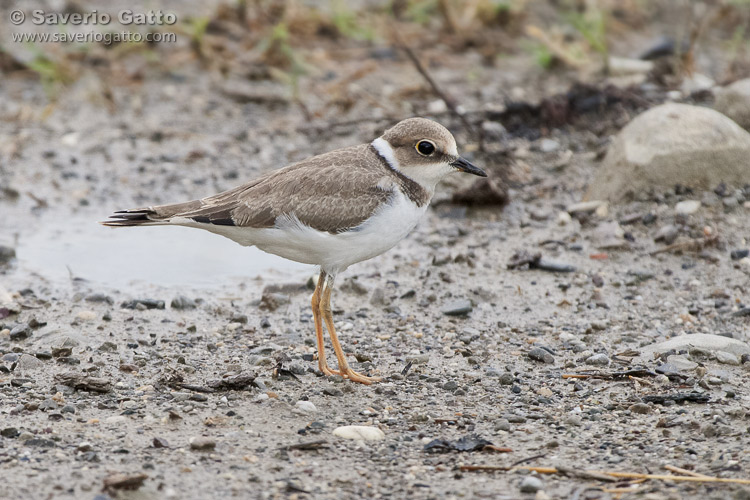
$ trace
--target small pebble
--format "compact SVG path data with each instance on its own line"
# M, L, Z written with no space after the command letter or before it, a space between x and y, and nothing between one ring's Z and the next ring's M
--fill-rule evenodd
M144 309L165 309L165 303L163 300L147 299L136 299L124 302L121 304L121 308L128 309L140 309L139 306Z
M32 331L30 327L27 323L21 323L14 327L10 332L10 340L14 341L18 341L23 340L28 338L32 335Z
M93 321L97 316L95 312L93 311L87 310L83 310L85 311L79 311L76 316L77 319L83 321Z
M152 443L153 447L156 448L169 448L169 445L166 439L159 437L154 437Z
M201 436L199 437L194 437L190 439L190 449L198 451L209 451L214 449L216 445L216 441L210 438Z
M172 309L179 310L195 309L197 306L194 300L183 295L179 295L171 300L170 306Z
M509 432L512 430L512 426L508 419L499 419L495 424L495 431L502 431Z
M92 293L85 297L86 302L101 303L105 303L112 304L113 302L112 298L102 293Z
M16 257L16 253L14 248L4 245L0 245L0 264L5 264Z
M651 413L652 409L648 404L642 403L638 403L631 405L629 408L630 411L637 414L646 414Z
M87 441L84 441L79 443L77 447L77 451L84 452L91 451L93 448L93 444Z
M557 218L557 224L561 226L563 226L568 224L572 221L572 217L571 216L568 212L562 211L558 213Z
M455 381L451 380L443 384L442 388L447 391L454 391L458 389L458 385Z
M449 303L442 308L442 313L449 316L465 316L469 314L473 309L471 301L467 299L461 299Z
M535 476L529 475L524 478L520 486L521 493L535 493L543 488L543 484L541 480Z
M317 411L317 409L313 403L309 401L308 401L301 400L296 402L295 407L306 413L313 413Z
M733 365L740 365L740 359L734 354L728 352L722 351L716 351L715 355L716 359L719 363Z
M599 354L595 354L589 357L585 360L586 364L592 365L603 366L608 366L610 363L610 358L606 354L600 353Z
M557 151L560 147L559 142L553 139L548 138L544 138L539 142L538 147L539 151L543 153L549 153Z
M553 355L545 349L540 347L535 347L528 352L528 357L533 360L543 362L546 364L554 364L555 360Z
M44 362L38 358L34 356L27 354L23 354L18 358L18 363L16 369L20 371L30 371L44 367Z
M675 205L675 212L679 215L689 215L693 214L698 211L701 206L701 202L697 200L685 200L680 202Z
M674 242L679 234L679 231L677 227L673 225L665 225L659 229L654 237L654 242L662 242L668 245L674 243Z

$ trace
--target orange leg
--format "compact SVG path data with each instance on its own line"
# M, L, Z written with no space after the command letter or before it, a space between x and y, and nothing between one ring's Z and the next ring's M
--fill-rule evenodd
M323 286L320 307L320 311L326 324L338 362L339 373L344 377L352 381L368 385L374 382L377 382L383 379L377 377L367 377L351 369L349 366L342 348L339 342L334 326L330 303L331 294L333 286L334 277L330 275L325 275L325 282Z
M321 270L317 284L311 299L311 303L315 327L317 343L319 368L322 373L327 376L336 375L341 375L340 372L332 370L328 367L325 352L323 331L320 307L322 289L327 276L325 272Z

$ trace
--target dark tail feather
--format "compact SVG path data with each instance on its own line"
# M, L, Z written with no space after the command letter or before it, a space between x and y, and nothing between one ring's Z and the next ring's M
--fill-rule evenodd
M109 217L110 220L99 222L103 225L113 227L138 226L161 225L170 223L170 218L186 213L201 207L202 203L198 200L188 202L117 211Z
M157 213L152 207L147 208L135 209L117 211L108 218L115 220L110 220L99 222L103 225L113 227L135 226L142 225L153 225L164 224L165 220L159 220Z

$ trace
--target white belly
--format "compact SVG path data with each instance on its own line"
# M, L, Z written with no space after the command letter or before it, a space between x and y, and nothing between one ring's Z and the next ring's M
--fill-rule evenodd
M262 250L294 261L321 266L324 271L334 274L344 270L351 265L374 257L388 250L405 237L415 226L426 210L427 204L419 207L397 190L391 204L385 205L368 220L356 229L337 234L319 231L303 224L295 216L283 221L278 221L275 228L256 229L231 226L214 226L192 223L186 225L203 228L224 236L246 246L255 246Z

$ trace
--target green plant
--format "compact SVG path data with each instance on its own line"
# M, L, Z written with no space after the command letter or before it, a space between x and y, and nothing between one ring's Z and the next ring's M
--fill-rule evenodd
M409 0L406 11L406 17L410 20L421 25L426 25L439 11L437 0Z
M547 70L553 65L555 58L554 54L549 49L546 45L530 40L524 40L521 45L522 49L529 53L535 63L543 69Z
M603 10L595 9L584 13L574 12L570 13L566 16L568 21L582 36L593 50L606 57L609 51L606 36L606 20Z
M27 68L37 74L39 77L45 92L51 98L55 98L62 88L74 80L73 75L66 60L63 56L58 60L54 59L45 53L35 44L28 44L29 49L33 53L33 57L24 64Z
M259 49L263 54L264 58L271 68L271 73L273 77L290 87L292 96L295 100L299 100L299 78L306 73L306 69L301 57L294 49L291 44L289 31L286 24L283 21L276 24L269 35L264 38L259 44Z
M374 39L374 32L372 28L360 24L357 20L357 14L349 8L345 1L339 0L331 0L331 21L337 30L342 36L362 41L365 40L370 41Z
M196 17L190 18L183 24L182 29L190 38L191 45L198 55L202 58L205 54L204 47L204 39L207 28L210 22L210 18L205 16L201 17Z

